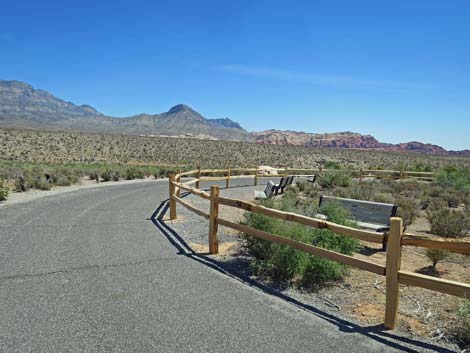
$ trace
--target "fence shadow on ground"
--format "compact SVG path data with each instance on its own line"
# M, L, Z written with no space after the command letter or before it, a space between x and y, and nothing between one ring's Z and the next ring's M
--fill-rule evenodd
M411 338L398 335L384 329L382 325L366 326L362 326L321 310L311 305L303 303L296 299L277 291L250 278L249 273L247 260L242 258L226 262L217 261L206 254L196 253L177 232L170 227L163 219L169 208L169 200L164 200L158 207L151 216L151 221L156 227L176 249L179 255L185 256L201 264L232 278L246 285L283 300L336 326L341 332L348 333L354 333L363 335L378 342L403 352L417 353L425 350L443 353L451 353L455 351L430 343L421 341ZM189 193L183 193L181 197L186 197Z

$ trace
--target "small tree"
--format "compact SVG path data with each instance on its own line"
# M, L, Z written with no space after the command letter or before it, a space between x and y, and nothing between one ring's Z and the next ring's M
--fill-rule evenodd
M426 255L432 262L432 269L435 270L438 263L438 262L443 260L449 256L449 254L447 251L435 249L427 249L426 251Z

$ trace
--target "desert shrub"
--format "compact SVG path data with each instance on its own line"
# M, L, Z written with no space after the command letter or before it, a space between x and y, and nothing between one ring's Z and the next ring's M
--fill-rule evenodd
M392 204L394 203L394 199L393 195L387 193L381 192L376 192L378 193L373 193L371 196L371 200L375 202L387 203Z
M458 341L462 348L470 348L470 299L464 299L461 304L458 311L457 320L454 327L454 332Z
M420 162L417 163L416 162L412 169L412 171L421 172L431 172L433 171L433 167L428 163Z
M111 181L117 181L120 179L120 175L119 171L109 170L111 169L106 169L101 175L102 178L104 182Z
M431 267L433 268L431 269L435 269L438 262L443 260L449 256L449 252L443 250L435 249L427 249L426 251L426 255L432 263Z
M449 237L453 238L465 236L467 232L470 227L470 221L468 215L461 211L456 210L452 210L448 208L444 208L433 212L428 212L428 219L431 225L431 233L444 237Z
M24 192L28 190L29 188L29 186L25 180L23 176L19 176L15 179L14 186L15 191L20 192Z
M431 164L422 161L418 161L413 164L400 164L396 166L397 170L409 171L420 172L432 172L433 168Z
M438 210L444 208L448 206L448 202L444 200L439 198L435 198L428 196L427 196L420 200L420 207L424 210L430 211L430 212Z
M294 281L303 288L314 289L318 288L329 282L341 279L345 273L346 269L344 265L296 250L284 245L269 242L244 234L245 246L249 254L253 256L252 267L255 273L268 276L275 280L284 281ZM254 228L280 235L299 241L333 250L345 254L352 254L359 246L358 242L354 239L336 234L328 230L316 229L299 224L293 223L254 213L246 213L244 223ZM294 197L288 195L279 201L269 200L264 202L265 206L310 215L318 210L312 207L300 210ZM327 215L331 221L342 224L353 225L348 219L348 212L331 203L320 211Z
M124 173L124 178L127 180L138 179L142 179L145 177L145 173L142 170L135 167L128 167Z
M449 191L441 195L441 199L446 203L448 207L453 208L457 208L463 201L462 193L457 192L452 190L447 190Z
M321 187L326 189L336 187L347 187L351 185L352 181L352 177L349 174L331 172L327 172L322 174L318 176L317 181L318 183Z
M177 169L175 168L159 167L159 176L162 177L170 177L168 176L172 173L176 173Z
M100 172L99 172L95 170L96 171L92 171L88 172L88 176L90 180L94 180L98 182L99 182L100 174Z
M9 192L9 188L6 184L6 181L2 179L0 179L0 201L3 201L7 199Z
M324 168L327 169L331 169L338 170L342 169L342 165L341 167L340 163L333 161L326 161L324 165Z
M313 187L312 183L310 183L304 180L301 180L296 183L296 185L297 187L300 192L306 192L313 188Z
M447 166L438 172L435 177L436 182L440 185L444 187L452 187L462 192L469 194L470 192L470 168L458 168L451 166Z
M43 170L39 168L34 168L30 171L25 171L23 175L19 177L15 185L19 187L19 191L26 191L30 189L46 190L50 190L52 186L52 179L44 174Z
M62 168L50 170L51 169L43 169L39 167L35 167L30 170L25 170L14 178L15 191L26 191L30 189L49 190L54 185L63 186L67 186L78 182L80 172L77 170Z
M360 200L369 200L372 192L368 187L366 187L359 183L355 183L350 186L351 187L345 188L341 188L337 190L334 190L334 192L335 196L339 197L355 199Z
M398 197L395 202L398 205L397 216L402 218L403 219L403 223L406 227L407 226L413 223L413 222L416 218L418 214L418 204L415 200L408 198L402 197Z
M78 176L74 174L71 170L62 168L64 169L59 169L52 172L50 176L51 181L54 185L63 186L68 186L77 183L79 180Z
M31 186L33 189L44 190L50 190L52 186L50 181L48 181L45 177L41 176L36 176Z
M288 189L293 186L295 186L297 191L297 193L301 192L305 194L310 199L315 198L319 198L320 191L316 188L315 187L313 183L305 181L306 180L301 180L296 183L290 186Z

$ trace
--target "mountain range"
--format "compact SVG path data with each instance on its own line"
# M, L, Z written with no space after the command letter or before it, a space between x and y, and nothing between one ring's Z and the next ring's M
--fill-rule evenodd
M41 89L34 89L31 85L17 81L0 81L0 127L45 129L52 130L67 130L89 132L112 133L139 135L159 135L223 139L224 140L251 141L252 136L238 124L227 118L221 119L208 119L184 104L180 104L173 107L168 111L160 114L140 114L129 117L119 118L106 116L89 105L76 105L71 102L64 101Z
M407 151L445 155L470 156L470 151L448 151L439 146L415 141L398 144L382 143L372 136L351 132L326 133L322 134L293 131L268 130L260 132L248 132L237 123L228 118L208 119L185 104L178 104L166 112L157 114L140 114L129 117L112 117L104 115L89 105L76 105L56 97L44 90L36 89L24 82L0 80L0 127L36 129L59 130L140 135L149 135L187 137L255 142L261 144L291 145L313 147L349 148L394 151Z

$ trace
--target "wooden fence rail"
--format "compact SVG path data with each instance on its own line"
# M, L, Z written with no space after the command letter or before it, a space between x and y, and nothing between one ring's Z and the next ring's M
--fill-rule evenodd
M254 203L219 196L219 186L215 185L210 187L210 194L200 188L200 182L205 181L226 180L225 187L230 187L230 179L253 177L255 186L261 176L258 168L232 168L211 170L207 169L202 170L200 166L195 170L169 175L169 189L170 219L177 219L176 205L177 203L196 214L209 220L208 241L210 254L218 254L218 226L221 225L264 240L285 245L304 252L338 262L386 277L386 300L384 326L388 329L394 329L396 325L399 299L399 285L405 285L419 287L456 296L470 298L470 284L432 277L407 271L401 269L401 254L403 246L412 246L450 251L465 254L470 254L470 242L444 239L443 238L433 239L403 233L403 226L401 218L391 218L390 222L391 226L390 231L386 233L375 232L348 227L323 220L269 208ZM219 216L219 205L232 207L307 226L322 229L327 229L338 234L351 237L369 242L378 243L387 242L386 264L385 266L322 248L240 224L229 221ZM377 174L386 175L403 179L407 177L428 178L433 177L433 173L383 170L363 170L354 172L359 173L359 181L365 176ZM209 213L199 209L179 196L181 189L209 201ZM328 170L282 168L277 170L284 176L293 171L315 173L322 173ZM206 174L225 173L227 176L206 176ZM184 182L181 177L194 177ZM241 175L236 175L243 172L255 174Z

